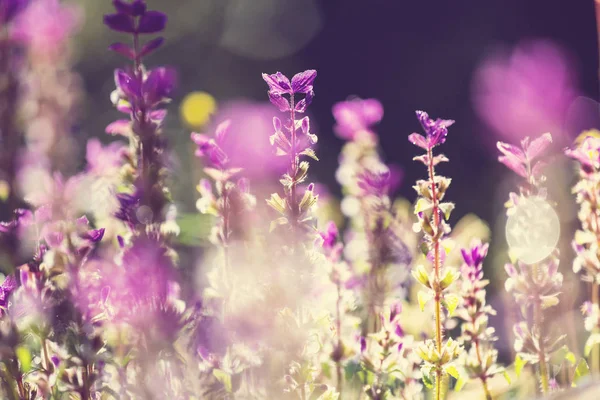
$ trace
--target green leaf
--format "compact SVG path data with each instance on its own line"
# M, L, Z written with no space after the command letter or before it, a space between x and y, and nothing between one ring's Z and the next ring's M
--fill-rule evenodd
M230 393L232 392L232 385L231 376L226 372L222 370L218 369L214 369L213 374L217 380L221 382L224 386L227 392Z
M579 380L588 375L589 375L590 371L587 362L582 358L577 365L574 374L572 381L573 381L572 386L575 387Z
M425 386L429 389L433 388L434 380L434 378L428 374L423 373L422 379Z
M20 364L21 370L25 373L29 372L31 368L31 364L32 360L31 354L28 349L29 348L22 346L20 346L16 348L15 352Z
M288 223L288 219L285 217L281 217L271 221L270 226L269 232L273 232L278 226L284 225Z
M210 233L214 221L214 217L197 213L182 213L177 216L176 222L179 227L180 233L173 240L180 244L188 246L197 246L207 239Z
M318 156L317 158L315 151L312 149L308 148L306 149L299 154L304 155L305 155L315 160L315 161L319 161Z
M600 344L600 333L592 333L586 342L585 346L584 351L585 356L588 357L592 350L596 345Z
M457 294L451 293L450 294L446 294L444 297L445 304L448 311L450 317L452 317L459 303L460 299L460 298Z
M416 214L423 211L430 209L432 207L432 203L428 200L425 198L421 197L421 199L420 197L415 205L414 212Z
M455 207L454 203L441 203L439 206L440 209L443 213L446 220L448 220L450 217L451 213Z
M272 193L270 199L266 200L267 204L275 210L281 214L285 215L286 211L286 200L280 197L278 193Z
M421 311L424 311L425 306L427 302L433 298L433 296L431 293L423 291L419 291L418 294L418 301Z
M518 378L520 375L524 367L527 363L527 361L523 360L519 354L518 353L515 359L515 372Z
M552 296L541 296L541 304L543 309L549 308L558 304L559 304L559 300L557 296L556 296L550 295Z
M506 381L510 386L511 383L511 379L509 374L505 369L503 372L503 375Z

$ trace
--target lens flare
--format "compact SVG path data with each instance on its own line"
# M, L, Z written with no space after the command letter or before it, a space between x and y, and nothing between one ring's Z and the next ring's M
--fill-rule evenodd
M557 214L550 204L540 197L521 198L514 209L514 212L509 216L506 227L506 237L511 253L518 259L527 264L533 264L543 260L551 254L558 242L560 231L560 222Z

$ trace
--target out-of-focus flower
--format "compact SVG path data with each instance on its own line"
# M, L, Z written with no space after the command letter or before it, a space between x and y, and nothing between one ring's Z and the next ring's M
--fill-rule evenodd
M9 275L4 278L3 282L0 286L0 316L2 316L3 310L8 307L8 300L13 291L18 287L18 283L13 275Z
M176 74L173 68L166 67L157 67L140 75L130 70L119 69L115 70L115 82L117 89L112 97L114 103L117 105L119 110L128 113L138 110L147 110L169 101L169 97L174 89L176 82ZM165 115L153 113L149 118L161 121Z
M113 142L105 146L96 138L88 140L86 153L87 169L88 172L96 175L104 176L112 174L121 167L123 158L126 153L126 147L124 143L120 142Z
M498 157L498 160L514 172L527 180L531 185L544 180L542 173L546 163L538 160L552 143L552 134L546 133L531 141L527 136L521 142L521 149L513 145L501 142L497 142L497 147L503 155Z
M9 23L21 12L28 6L30 0L3 0L0 4L0 24L4 26Z
M564 52L550 41L527 41L519 44L507 53L499 52L484 60L476 74L473 85L473 99L475 108L480 116L503 140L516 141L533 132L552 131L555 137L560 139L563 123L569 106L577 96L577 92L572 67Z
M336 121L334 128L335 133L342 139L353 140L362 135L372 136L376 135L371 130L372 126L380 122L383 117L384 112L382 104L376 99L355 99L336 103L331 110Z
M82 17L79 6L70 4L66 5L58 0L33 0L31 5L22 13L18 17L12 27L12 34L15 39L31 47L30 51L33 51L39 54L52 53L63 48L64 44L72 33L75 30L80 26Z

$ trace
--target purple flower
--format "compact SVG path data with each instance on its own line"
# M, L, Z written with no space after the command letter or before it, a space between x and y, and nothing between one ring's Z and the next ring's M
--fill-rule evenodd
M12 29L12 35L17 40L35 48L35 53L51 53L60 50L67 40L70 34L79 27L82 17L81 9L77 6L73 5L67 5L56 0L36 0L16 19Z
M323 241L322 247L328 250L333 249L337 242L338 237L339 233L336 224L332 221L328 221L326 229L324 232L320 232L319 234Z
M478 240L474 240L471 244L471 248L461 249L461 253L464 261L464 264L461 270L464 278L472 282L478 281L483 278L483 261L487 254L489 246L487 243L483 244Z
M473 98L475 109L485 123L491 127L496 134L506 140L515 141L520 140L525 132L542 132L549 131L556 135L563 131L565 116L573 101L578 95L573 65L564 51L550 41L525 41L506 52L497 52L486 59L475 74L473 89Z
M4 26L9 23L22 11L28 6L30 0L2 0L0 3L0 25Z
M86 150L87 170L91 173L102 176L109 175L117 169L121 167L127 149L124 143L116 141L104 146L102 144L97 138L88 139Z
M552 142L552 137L549 133L545 133L532 141L527 137L521 141L521 149L513 145L501 142L497 142L497 147L503 155L499 156L498 160L519 175L525 178L532 176L537 177L541 172L541 167L545 164L537 162L534 166L533 161L540 157Z
M348 140L355 140L357 135L364 134L372 135L371 126L381 121L384 112L382 104L377 99L354 99L356 100L345 101L337 103L332 107L332 112L336 121L334 128L335 132L340 138Z
M369 165L361 172L357 176L358 185L365 195L371 195L380 196L387 195L389 191L391 182L391 173L389 168L383 164Z
M573 149L566 149L565 154L579 162L583 170L588 173L600 169L600 138L587 135L580 145Z
M438 119L436 120L430 119L428 114L423 111L416 111L416 114L427 136L423 136L417 133L409 134L409 141L415 145L425 150L429 150L436 146L445 142L448 131L447 128L454 124L455 121Z
M133 228L136 224L138 220L136 214L142 197L140 189L134 193L130 194L122 193L117 195L117 199L119 202L119 209L114 216L118 219L124 222L129 226Z
M165 14L158 11L147 11L145 2L142 0L135 0L130 3L120 0L112 0L117 13L104 16L104 23L111 29L115 31L136 34L149 34L161 32L166 27L167 17Z
M159 67L150 71L143 76L138 76L135 72L119 69L115 70L115 81L119 97L126 100L134 105L138 109L143 109L152 108L165 101L169 98L175 87L176 81L176 74L174 69L166 67ZM132 112L127 109L122 111ZM154 116L149 115L150 119Z
M317 74L316 70L307 70L293 76L291 82L286 76L279 72L272 74L262 74L263 78L269 87L268 95L271 102L274 105L282 112L291 111L290 101L282 96L287 95L293 96L296 94L303 94L306 96L294 105L294 111L303 113L310 104L314 96L313 83Z
M18 283L13 275L9 275L5 277L4 282L0 286L0 317L2 314L2 308L8 308L8 299L14 290L18 287Z
M231 123L231 120L226 120L217 126L214 139L204 134L194 133L191 134L191 138L198 147L195 153L196 156L201 157L207 157L212 165L217 168L222 169L226 168L226 167L229 162L229 158L222 148L229 131Z

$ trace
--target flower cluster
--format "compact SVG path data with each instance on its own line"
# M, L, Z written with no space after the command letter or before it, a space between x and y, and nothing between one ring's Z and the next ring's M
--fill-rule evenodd
M486 303L486 287L490 281L483 279L483 261L488 251L488 244L483 244L479 241L474 241L470 248L460 250L464 261L461 271L462 277L460 291L462 299L462 304L456 312L457 317L464 321L461 327L461 338L465 344L469 345L468 353L464 356L464 366L471 379L479 379L482 383L487 400L492 398L488 385L488 380L504 370L497 365L498 352L494 348L492 342L496 340L494 328L489 326L489 316L496 314L495 310Z
M343 148L336 176L343 189L342 211L350 220L347 242L345 246L345 256L351 264L359 282L357 286L363 303L365 324L362 333L373 333L379 331L380 314L391 298L398 296L405 297L404 291L408 277L406 265L410 263L412 256L411 252L406 245L408 226L400 217L396 209L392 204L391 193L397 185L399 180L398 171L385 165L378 153L378 139L373 129L373 125L381 120L383 113L383 106L375 99L354 99L334 104L333 113L337 123L334 129L338 136L348 141Z
M114 75L116 87L110 98L118 110L130 116L130 120L117 120L106 128L107 133L114 135L123 135L129 139L130 145L129 165L124 169L124 173L132 185L132 192L119 194L120 209L117 214L119 218L133 229L137 235L145 231L160 231L160 224L165 221L169 200L169 192L164 182L165 176L165 156L166 142L161 132L167 112L161 107L170 101L170 97L175 87L176 76L174 70L168 67L158 67L147 71L142 62L144 57L152 53L163 44L164 39L160 37L149 41L140 47L140 35L155 34L164 30L167 18L165 14L158 11L148 11L144 0L136 0L130 3L120 0L113 0L117 13L104 16L104 23L114 31L128 33L133 36L133 47L120 43L111 44L111 49L133 61L133 66L123 69L116 69Z
M451 180L435 174L435 167L441 162L449 161L443 154L433 156L433 148L445 142L449 127L455 121L429 118L428 114L422 111L415 112L427 136L414 133L409 136L409 141L424 150L426 154L413 158L426 166L428 173L428 180L418 180L414 187L419 196L415 209L418 221L415 225L415 231L423 231L426 254L433 267L429 270L421 263L412 272L414 278L426 288L419 293L419 303L422 310L428 301L433 299L435 304L435 340L427 340L421 347L419 353L424 362L423 371L425 381L435 382L435 399L441 399L446 390L447 374L454 373L454 362L463 349L451 338L444 342L443 333L443 306L451 316L457 308L459 297L449 290L452 284L459 279L460 273L455 269L445 265L446 249L443 242L445 237L451 230L447 222L454 207L453 203L443 201Z
M417 346L412 336L405 334L399 322L401 307L398 303L379 315L381 329L362 338L360 343L361 349L360 361L363 369L364 381L369 382L363 389L368 399L381 400L391 397L409 399L421 399L422 386L419 381L420 376L419 367L421 352L425 351L421 346Z
M572 190L580 207L578 211L578 217L581 223L581 229L577 230L572 244L576 254L573 264L573 271L581 274L581 279L591 285L591 299L583 305L582 309L586 318L585 329L591 333L585 346L585 355L589 356L592 352L592 358L589 363L593 370L597 371L600 367L600 321L598 317L598 308L600 304L600 248L598 244L600 233L599 215L600 211L600 199L598 195L600 188L600 140L593 131L582 133L580 142L572 149L568 149L564 152L579 163L579 180Z
M520 361L539 365L539 375L542 391L547 394L550 390L550 380L552 372L549 367L551 353L559 349L563 336L554 335L548 323L547 309L555 306L560 302L558 297L563 281L563 276L558 270L558 250L543 245L544 252L537 254L538 249L532 249L543 244L537 243L537 236L533 241L525 240L525 248L511 249L512 257L517 259L517 265L507 264L505 268L509 276L506 282L506 290L512 294L521 310L522 320L515 325L515 349ZM545 162L539 160L553 140L550 134L545 134L533 140L526 138L521 142L521 148L498 141L498 148L502 154L498 159L525 180L524 185L520 187L520 195L511 193L510 201L506 204L510 222L517 220L516 228L522 233L527 232L531 235L542 235L551 236L552 230L545 229L543 219L535 218L531 212L533 203L536 210L548 208L552 216L552 209L545 201L545 191L541 184L546 180L542 172ZM507 228L509 244L513 233ZM532 250L536 253L534 258L529 254Z
M274 116L273 123L275 133L269 138L278 155L289 157L290 161L287 171L280 180L284 188L284 198L275 192L267 202L280 216L272 224L272 228L281 225L289 225L295 246L302 236L302 232L310 232L310 223L313 219L311 213L318 199L318 195L314 193L314 184L309 184L301 196L298 192L299 186L307 179L309 162L299 160L302 155L318 160L312 147L317 141L317 136L310 132L310 119L306 116L301 119L296 119L296 113L304 113L314 97L313 84L317 74L316 70L309 70L293 75L291 81L279 72L269 75L263 73L263 77L269 88L268 94L271 102L282 112L289 112L289 117L282 122L280 118ZM305 96L299 101L298 95Z

